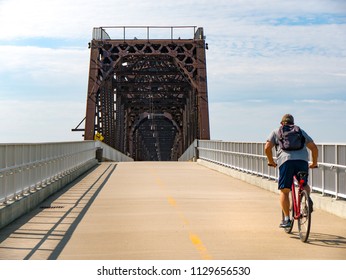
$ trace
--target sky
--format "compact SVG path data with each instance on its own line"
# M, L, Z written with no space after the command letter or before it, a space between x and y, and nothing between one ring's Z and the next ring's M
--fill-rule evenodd
M185 25L203 27L208 45L207 58L208 91L211 140L251 142L265 142L271 131L279 126L282 115L289 113L295 116L296 124L300 126L318 143L346 143L346 0L226 0L210 1L202 0L128 1L108 0L97 1L91 0L0 0L0 113L2 128L0 143L54 142L83 140L81 132L70 132L85 116L88 74L90 54L88 43L91 39L93 27L108 26L176 26Z

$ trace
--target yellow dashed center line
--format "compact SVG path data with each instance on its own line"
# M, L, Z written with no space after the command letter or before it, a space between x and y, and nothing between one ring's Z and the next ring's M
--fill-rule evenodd
M188 230L189 232L189 238L191 242L200 254L203 260L211 260L212 258L210 254L208 253L207 249L204 245L199 237L195 234ZM186 217L181 210L179 210L176 200L171 196L167 196L167 201L171 206L175 208L180 219L185 226L188 226L190 223L188 219ZM156 178L156 182L159 187L163 189L165 186L163 181L158 177L156 172L152 172L155 173Z
M176 200L173 198L169 196L170 197L167 197L168 202L171 206L176 207Z
M160 178L156 178L156 184L161 188L165 187L164 186L164 184Z
M196 234L190 233L190 237L189 235L191 241L195 247L199 252L204 260L211 260L212 258L209 254L206 248L200 239Z

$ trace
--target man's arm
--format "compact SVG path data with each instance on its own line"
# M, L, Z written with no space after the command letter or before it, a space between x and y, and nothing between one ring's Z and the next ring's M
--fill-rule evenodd
M313 141L311 142L306 143L306 145L311 151L312 158L312 162L309 166L310 168L314 168L318 167L317 161L318 159L318 149L315 143Z
M265 145L265 148L264 148L266 156L267 156L268 161L268 165L271 166L276 167L277 165L274 161L273 157L272 148L275 146L269 141L267 141Z

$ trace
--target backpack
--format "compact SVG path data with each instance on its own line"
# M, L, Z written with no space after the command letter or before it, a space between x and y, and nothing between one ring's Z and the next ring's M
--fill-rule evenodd
M279 139L279 145L282 150L288 151L299 150L303 148L305 143L305 138L302 133L301 128L295 125L282 125L279 129L278 133Z

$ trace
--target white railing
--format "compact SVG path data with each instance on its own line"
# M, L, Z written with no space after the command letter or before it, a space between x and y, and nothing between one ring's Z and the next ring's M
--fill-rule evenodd
M319 152L319 168L314 170L310 180L315 190L320 192L323 194L327 194L332 195L338 197L346 198L346 144L318 144Z
M102 149L102 157L106 160L114 161L119 162L129 161L133 161L134 160L130 157L118 151L102 142L98 141L96 143L96 147Z
M31 144L0 144L0 205L8 203L38 190L60 179L83 166L96 158L96 150L102 148L104 155L107 160L118 161L128 161L132 159L124 155L103 143L96 141L82 141L78 142L49 143Z
M124 40L122 41L131 40L135 40L139 39L142 40L163 39L168 39L172 40L177 39L204 39L203 32L203 28L198 28L196 32L197 26L106 26L102 27L94 27L93 32L92 38L95 40Z
M232 168L247 173L275 180L278 176L277 169L268 167L266 157L264 153L264 143L229 142L216 141L198 140L198 152L199 158Z
M194 143L195 147L190 146L188 153L185 153L181 160L188 160L187 156L194 155L201 159L225 166L234 169L268 179L277 180L278 176L278 170L267 166L267 159L264 152L264 147L265 143L231 142L204 140L199 140ZM310 184L314 190L322 193L331 195L337 198L346 198L346 144L318 144L319 152L319 158L318 169L310 170ZM197 154L190 153L197 148Z
M178 160L179 161L194 161L198 158L197 141L199 140L195 140L192 143L185 151L180 157Z

